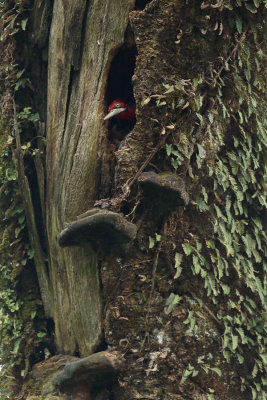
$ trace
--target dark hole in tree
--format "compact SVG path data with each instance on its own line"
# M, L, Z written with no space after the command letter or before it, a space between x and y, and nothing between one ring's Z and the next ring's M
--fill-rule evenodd
M122 99L128 107L133 108L135 107L135 103L133 91L132 78L134 73L137 50L131 36L129 41L128 37L125 44L118 50L111 63L108 79L106 94L106 102L107 108L115 99ZM124 136L132 130L135 123L134 119L128 121L113 117L109 121L110 142L114 142L113 138L120 140L122 140Z
M135 108L135 104L132 81L132 77L134 73L137 51L134 39L134 36L129 26L126 31L124 44L117 50L110 65L110 68L107 79L107 84L105 98L105 114L107 114L110 104L115 100L121 99L131 110ZM116 159L115 153L118 149L122 141L133 129L136 122L134 116L128 119L124 119L114 116L107 120L108 128L108 146L106 150L105 155L102 161L98 198L106 198L114 195L114 192L117 184L115 179Z
M121 47L117 52L111 63L106 93L106 100L108 105L114 100L118 98L123 99L126 103L130 103L134 102L133 88L131 79L133 75L134 71L137 51L135 45L131 46L127 44Z
M151 2L151 0L136 0L135 7L136 10L144 10L144 8L145 8L147 4Z

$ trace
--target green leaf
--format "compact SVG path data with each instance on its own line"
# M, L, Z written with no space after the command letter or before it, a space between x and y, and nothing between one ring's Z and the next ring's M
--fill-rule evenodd
M15 230L15 238L18 238L18 236L22 229L21 226L18 226Z
M16 76L18 79L22 76L25 71L25 68L17 72Z
M26 30L26 26L28 19L29 18L22 20L21 23L22 30L25 31Z
M257 396L257 394L256 390L252 387L251 388L252 396L252 400L256 400Z
M179 164L177 160L178 159L171 158L171 163L172 167L176 170L178 168Z
M170 156L172 152L172 144L166 144L166 152L168 156Z
M150 236L149 237L149 249L152 249L154 247L155 243L155 239Z
M152 99L149 97L145 98L141 101L141 106L147 105L150 101Z
M31 319L34 319L36 315L36 311L32 311L31 314Z
M217 375L222 376L222 373L220 369L216 367L212 367L212 368L209 369L213 371L217 374Z
M27 253L29 259L32 259L34 255L34 248L33 250L32 248L28 250Z
M260 356L262 359L265 365L267 365L267 353L263 354L260 354Z
M203 124L203 120L204 122L203 117L201 114L197 113L196 114L196 115L200 121L201 124Z
M258 371L258 367L257 363L254 363L254 365L253 369L251 373L252 378L254 379L257 375Z
M237 359L238 357L239 364L243 364L244 360L244 357L238 353L237 354Z
M199 273L201 269L201 265L200 265L198 257L195 255L193 255L193 260L194 270L195 274L199 274Z
M176 279L181 275L182 269L181 264L183 257L183 255L179 253L176 253L175 256L175 266L176 272L174 278L175 279Z
M236 27L239 34L243 33L242 32L242 20L238 15L236 18Z
M197 314L195 315L197 315L201 318L205 320L207 318L199 311L194 312Z
M38 338L42 338L46 336L46 333L44 332L38 332L37 335Z
M214 114L211 112L208 113L208 118L211 124L212 122L213 124L214 118Z
M250 4L246 2L245 1L245 6L251 13L256 14L258 10L256 9L258 8L256 8Z
M15 343L13 350L14 353L17 354L19 349L20 343L22 339L23 338L18 338Z
M189 324L190 323L193 318L194 320L193 311L191 310L189 310L187 319L182 323L187 324Z
M19 216L18 220L19 224L21 224L22 225L25 220L25 214L23 214Z
M227 350L223 350L223 355L227 362L230 363L231 357L230 352Z
M235 334L230 335L232 336L232 347L233 351L235 351L238 345L238 336L234 335Z
M181 384L183 384L187 379L193 372L193 370L187 369L183 372L183 373L180 383Z
M191 254L193 250L193 249L189 243L183 243L182 245L184 252L186 255L187 256Z
M166 305L168 305L166 312L167 315L171 313L175 306L176 305L182 300L182 297L173 293L171 293L169 297L166 301Z
M158 243L161 239L161 235L160 235L156 233L156 240Z
M246 344L247 342L247 340L244 332L242 328L241 327L237 327L239 328L236 328L236 330L239 334L240 335L242 344Z
M201 367L204 371L207 375L209 371L209 367L205 364L202 364L204 365L201 365Z

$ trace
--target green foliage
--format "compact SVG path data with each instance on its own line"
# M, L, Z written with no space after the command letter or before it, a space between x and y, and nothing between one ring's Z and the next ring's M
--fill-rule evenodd
M222 351L227 362L235 362L240 365L246 364L247 372L240 379L241 390L251 390L253 399L264 399L266 392L266 305L267 239L263 221L266 210L266 167L267 141L266 96L265 92L266 76L264 69L263 36L262 1L240 1L223 3L220 16L226 33L225 37L231 38L227 45L227 39L224 42L225 51L219 68L214 66L207 71L186 82L164 85L167 90L164 95L167 103L177 108L179 94L182 108L178 113L182 112L183 107L191 112L186 130L181 131L178 140L166 144L166 152L172 166L178 173L186 171L191 179L195 195L193 201L199 214L205 215L208 229L205 238L202 231L198 234L196 225L194 232L188 234L175 253L176 279L180 277L184 265L191 268L191 276L197 278L198 285L202 287L223 329ZM187 318L184 322L187 327L187 333L193 333L196 326L195 311L189 310ZM167 312L170 313L179 301L179 295L172 293L167 302ZM199 370L189 364L183 375L181 384ZM208 373L212 368L206 365L204 369ZM214 16L209 8L209 19ZM224 14L223 7L231 11ZM208 25L204 34L208 35ZM220 375L219 369L213 371ZM190 136L192 145L188 144ZM208 2L204 8L210 7Z
M155 238L149 236L149 249L152 249L155 245L156 242L160 242L161 238L161 235L160 235L156 233L155 236Z
M12 149L14 145L13 124L13 105L14 91L18 91L24 88L29 80L23 76L25 69L18 71L16 56L16 47L15 36L17 32L26 30L28 18L24 18L26 1L0 1L0 54L1 58L0 73L0 104L1 108L0 125L0 339L0 360L1 370L0 399L12 398L11 388L15 372L22 376L26 376L29 370L29 356L34 353L44 339L45 322L42 318L38 326L36 322L36 316L42 316L42 312L36 301L39 295L36 289L30 287L23 292L21 286L31 285L34 281L33 251L29 244L26 226L24 209L18 188L17 175L12 158ZM18 114L19 124L30 125L38 120L38 114L33 114L30 107L26 107ZM22 145L25 152L33 154L31 141Z

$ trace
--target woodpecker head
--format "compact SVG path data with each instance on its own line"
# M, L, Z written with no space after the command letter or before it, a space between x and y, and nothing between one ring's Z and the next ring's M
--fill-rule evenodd
M126 103L121 99L115 99L110 105L108 109L108 113L104 118L104 120L107 120L113 117L126 120L131 120L135 119L135 108L131 108L127 107Z

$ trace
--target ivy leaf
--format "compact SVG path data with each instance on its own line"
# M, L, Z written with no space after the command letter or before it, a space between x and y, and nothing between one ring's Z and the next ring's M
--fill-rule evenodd
M24 32L26 29L26 25L27 25L28 18L21 21L21 27Z
M34 319L36 315L36 311L32 311L31 314L31 319Z
M265 365L267 365L267 353L265 354L260 354L260 356L262 359Z
M25 68L17 72L16 77L19 79L23 74L25 70Z
M208 118L211 124L212 122L213 124L214 118L214 114L211 112L208 113Z
M23 338L18 338L20 339L17 339L14 346L13 351L15 354L18 352L20 343L22 339Z
M194 270L195 274L199 274L200 270L201 270L201 265L199 264L199 260L197 256L195 255L193 255L193 260Z
M246 344L247 343L247 339L242 328L240 327L238 328L236 328L236 330L239 334L240 335L242 344Z
M194 377L198 375L199 371L197 370L193 370L192 377Z
M165 312L167 315L170 314L175 306L176 305L182 300L182 297L173 293L171 293L169 297L166 301L166 305L168 305L168 307L166 311Z
M238 345L238 336L232 334L231 337L232 335L232 347L233 351L235 351Z
M141 101L141 106L145 106L146 105L150 102L151 98L149 97L145 98Z
M46 336L46 333L44 332L38 332L37 335L38 338L42 338Z
M250 4L246 2L245 1L245 6L247 9L248 10L252 13L255 14L257 13L257 8L256 8Z
M29 249L27 252L28 258L31 259L33 258L34 254L34 249Z
M218 374L216 375L222 376L222 373L220 369L216 367L213 367L209 369L213 371L216 373Z
M187 256L191 254L193 249L190 245L191 244L186 243L182 244L182 245L184 252Z
M156 233L156 240L158 243L161 239L161 235Z
M238 15L236 18L236 27L239 34L243 33L242 32L242 20Z
M176 279L181 275L182 269L181 264L183 257L183 255L179 253L176 253L175 256L175 265L176 273L174 277L174 279Z
M204 119L203 121L203 116L201 114L197 113L196 114L196 115L199 119L202 126Z
M237 359L238 357L239 364L243 364L244 360L244 357L238 353L237 354Z
M172 152L172 144L166 144L166 152L168 156L170 156Z
M183 384L187 379L193 372L193 370L186 369L183 373L180 383L181 384Z
M155 243L155 239L150 236L149 237L149 249L152 249L154 247Z

